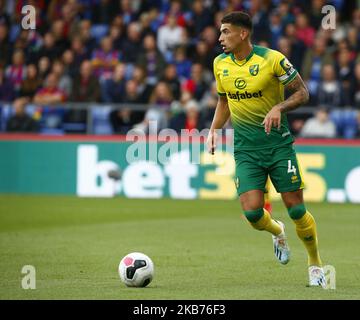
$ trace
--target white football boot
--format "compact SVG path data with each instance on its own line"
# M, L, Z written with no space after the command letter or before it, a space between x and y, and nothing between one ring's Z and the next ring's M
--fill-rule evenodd
M285 225L280 221L278 221L274 220L281 226L282 232L277 236L272 235L274 251L276 257L279 261L280 263L285 265L286 264L290 261L290 249L287 243L286 239L285 230Z
M308 268L309 276L309 286L312 287L318 287L320 286L326 290L327 284L324 271L322 267L316 266L311 266Z

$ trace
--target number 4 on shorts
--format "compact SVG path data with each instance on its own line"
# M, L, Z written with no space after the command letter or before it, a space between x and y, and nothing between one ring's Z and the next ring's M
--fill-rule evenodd
M292 174L296 175L296 172L297 170L295 166L291 164L291 160L288 160L288 171L286 172L290 173L294 173Z

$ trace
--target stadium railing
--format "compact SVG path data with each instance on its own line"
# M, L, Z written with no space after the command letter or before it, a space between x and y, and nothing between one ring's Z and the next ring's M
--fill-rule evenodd
M162 108L156 105L142 104L95 103L80 103L68 102L63 104L45 105L47 106L31 103L26 105L25 112L30 116L39 122L40 129L39 133L48 134L55 134L78 133L101 135L109 135L114 134L109 118L111 111L127 108L133 111L145 111L151 108ZM6 132L6 124L14 112L11 102L0 102L0 132ZM309 106L305 106L289 113L288 117L291 121L295 119L306 119L312 117L317 107ZM65 116L70 110L77 111L86 111L85 120L77 122L67 121ZM356 111L353 111L352 118L356 117ZM341 110L335 110L337 116Z

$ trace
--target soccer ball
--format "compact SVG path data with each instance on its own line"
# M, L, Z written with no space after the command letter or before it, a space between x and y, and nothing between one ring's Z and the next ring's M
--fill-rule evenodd
M121 280L129 287L145 287L152 281L154 274L154 265L151 259L146 255L142 253L137 252L133 252L126 255L120 262L118 270Z

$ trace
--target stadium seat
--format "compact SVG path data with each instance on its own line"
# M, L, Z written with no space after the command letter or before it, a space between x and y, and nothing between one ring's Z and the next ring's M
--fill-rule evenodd
M109 29L109 26L104 24L96 24L92 26L90 32L92 37L94 37L98 43L105 35L106 35Z
M41 111L40 124L41 129L40 131L41 133L52 134L62 134L64 133L63 124L64 112L65 114L65 109L61 108L45 107L43 107Z
M335 109L337 110L333 110L330 114L330 118L335 124L337 129L337 133L338 135L347 139L352 139L356 137L358 125L357 122L357 113L355 110L351 110Z
M2 117L3 119L2 114L2 105L0 105L0 132L5 130L3 127L3 122Z
M63 124L63 128L65 132L78 133L85 133L86 131L86 124L84 123L78 122L80 123L64 122Z
M93 121L92 126L92 132L89 133L100 135L108 135L113 134L113 131L111 125L109 121L109 115L112 110L112 106L100 106L98 107L94 107L91 112L92 112L92 117Z
M12 114L12 109L10 104L2 104L0 107L0 129L1 131L5 131L6 129L6 125L8 120Z
M48 128L44 127L46 128L41 128L40 131L41 134L52 135L62 135L64 134L64 130L63 129L53 128Z
M15 41L18 36L20 32L20 24L14 24L10 27L9 34L9 39L11 43L15 42Z

